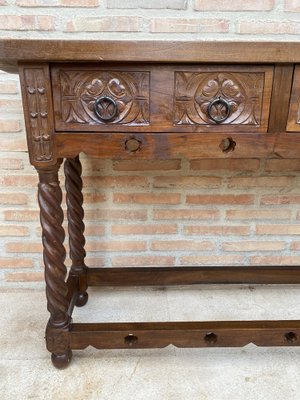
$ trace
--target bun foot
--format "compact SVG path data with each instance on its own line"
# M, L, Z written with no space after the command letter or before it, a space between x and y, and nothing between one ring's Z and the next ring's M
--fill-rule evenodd
M79 293L79 294L76 301L75 305L78 307L82 307L83 306L87 303L88 299L88 293L86 292L82 293Z
M59 355L52 353L51 358L52 362L55 367L59 369L63 369L67 367L69 364L72 358L72 351L73 350L69 349L63 354Z

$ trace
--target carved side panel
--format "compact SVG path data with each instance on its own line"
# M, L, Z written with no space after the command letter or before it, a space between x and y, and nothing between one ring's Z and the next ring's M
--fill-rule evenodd
M52 115L52 104L49 69L48 71L48 65L41 64L24 65L20 66L20 73L24 111L26 125L28 144L31 162L35 165L52 164L56 163Z
M58 109L58 118L66 125L80 124L103 125L121 124L126 126L149 125L149 84L150 76L149 72L132 72L100 70L82 70L66 69L60 68L57 75L59 82L55 83L56 96L59 97L61 111ZM104 121L99 118L94 110L96 100L107 96L115 102L117 108L117 112L114 118L110 121Z
M185 72L179 71L175 73L175 93L174 116L174 124L179 125L200 125L215 124L208 112L209 106L214 100L220 98L226 101L229 105L230 112L227 118L222 124L231 125L235 124L259 126L261 120L265 73L261 72L254 73L232 72ZM219 104L211 109L214 117L222 116L225 111L222 104Z
M288 131L292 131L299 132L300 130L300 70L299 65L296 65L294 73L294 77L291 96L289 110L288 120L287 125L287 129Z

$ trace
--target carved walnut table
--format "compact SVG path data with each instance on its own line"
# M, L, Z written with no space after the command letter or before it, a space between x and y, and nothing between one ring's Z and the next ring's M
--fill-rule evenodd
M35 167L39 175L38 193L42 234L47 300L50 317L46 330L47 349L52 353L53 364L60 369L70 362L73 349L83 349L90 345L96 348L139 348L162 347L172 344L179 347L241 346L252 342L260 346L279 346L300 345L300 320L262 321L103 323L73 323L71 317L74 306L84 306L88 298L87 290L89 286L106 286L249 283L300 283L300 266L216 267L88 268L85 263L82 182L79 155L83 151L91 157L119 158L160 159L182 156L189 158L288 158L295 159L300 157L300 43L226 42L148 42L1 40L0 45L1 69L18 72L20 76L30 161ZM58 179L58 171L64 159L71 268L69 275L64 264L66 253L63 243L65 234L63 227L62 194Z

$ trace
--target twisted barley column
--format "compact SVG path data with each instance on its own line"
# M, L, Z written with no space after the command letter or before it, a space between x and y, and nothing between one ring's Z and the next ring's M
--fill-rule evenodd
M84 231L85 227L83 220L84 216L82 186L83 186L81 177L82 171L81 163L78 156L74 158L66 159L64 166L65 176L66 197L69 239L70 251L70 257L72 261L71 274L79 277L79 293L76 305L79 306L83 306L87 300L87 295L86 291L87 287L86 282L86 274L87 268L84 261L86 254L84 247L85 243Z
M67 270L64 263L66 255L66 252L63 244L65 235L62 225L64 217L61 206L62 198L62 194L58 179L58 173L60 163L48 170L38 169L40 181L38 187L38 198L40 209L40 219L42 228L43 256L45 268L46 293L47 297L47 307L50 314L49 325L54 328L61 328L67 326L69 322L67 294L68 291L66 281Z

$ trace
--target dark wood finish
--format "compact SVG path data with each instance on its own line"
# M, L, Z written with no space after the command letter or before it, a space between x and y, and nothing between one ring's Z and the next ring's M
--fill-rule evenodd
M123 268L88 268L88 286L121 286L174 285L209 284L293 284L300 284L300 267L296 266L264 266L242 267L216 267L210 266L208 267L143 267Z
M293 65L284 65L276 64L274 71L274 78L272 92L272 97L271 102L272 106L270 114L269 127L268 131L271 133L278 132L285 132L286 128L286 123L290 105L290 97L293 77L294 67Z
M291 97L289 115L288 114L287 130L292 132L295 131L299 132L300 130L300 67L298 64L295 68Z
M243 41L239 42L225 41L220 42L216 41L142 41L125 41L64 40L14 39L1 39L0 44L1 69L13 70L19 60L40 62L47 61L67 61L74 62L78 61L97 62L107 61L120 62L128 61L137 62L144 62L168 63L172 62L199 63L300 63L299 42L253 41Z
M28 146L31 164L36 166L51 165L55 165L57 161L56 152L53 120L52 97L52 92L50 84L50 79L49 66L46 64L26 64L21 63L19 67L19 72L21 84L23 104Z
M53 364L61 369L70 363L73 349L83 349L90 345L99 348L143 348L162 347L172 344L179 347L242 346L252 342L259 345L299 345L300 321L255 321L123 323L88 324L72 324L71 317L75 305L84 305L87 300L87 286L171 285L225 283L252 284L272 283L281 284L300 283L300 266L134 268L100 268L88 269L85 264L82 182L79 153L83 152L92 157L117 158L164 159L182 156L189 158L300 158L300 119L299 115L300 93L300 43L268 42L252 42L110 41L12 40L0 39L0 66L7 70L15 70L18 61L20 75L30 161L37 168L40 180L38 194L42 223L47 303L50 317L46 330L47 349L52 353ZM65 157L67 215L69 226L71 269L68 278L65 260L63 217L61 205L62 195L58 180L59 165Z
M77 307L85 305L88 299L87 288L87 281L86 276L87 268L84 261L86 254L84 247L85 243L84 231L85 227L83 220L84 216L83 203L82 186L83 186L81 177L82 169L78 155L76 158L70 159L66 159L64 166L65 178L67 213L69 238L70 256L72 263L70 275L77 277L78 283L78 294L76 302Z
M298 346L300 343L300 321L222 321L200 322L123 323L73 324L70 334L71 349L84 349L90 345L98 349L129 348L150 348L165 347L171 344L177 347L185 348L188 347L215 347L228 346L233 347L240 346L244 346L250 343L254 343L258 346L281 346L294 345Z
M101 65L67 65L54 65L51 69L54 99L55 125L57 131L122 132L195 132L266 132L268 125L271 93L273 78L273 66L238 66L234 65L206 66L168 65L164 66L121 64L117 66L109 64ZM223 122L217 123L209 116L208 106L220 97L228 103L229 115ZM112 119L103 121L95 109L95 104L105 96L114 101L117 111ZM217 109L214 105L211 111L216 113Z
M38 200L40 208L40 218L42 229L43 255L45 269L45 273L47 304L47 308L50 314L50 318L47 325L46 332L46 338L47 348L52 354L52 360L54 365L61 369L71 358L71 353L69 345L69 338L68 334L71 318L68 313L69 304L68 299L68 287L65 281L67 270L64 263L66 255L66 252L63 244L65 235L62 225L64 217L62 207L61 209L62 194L58 178L58 170L61 163L61 159L55 166L41 169L37 168L39 175L38 196Z

